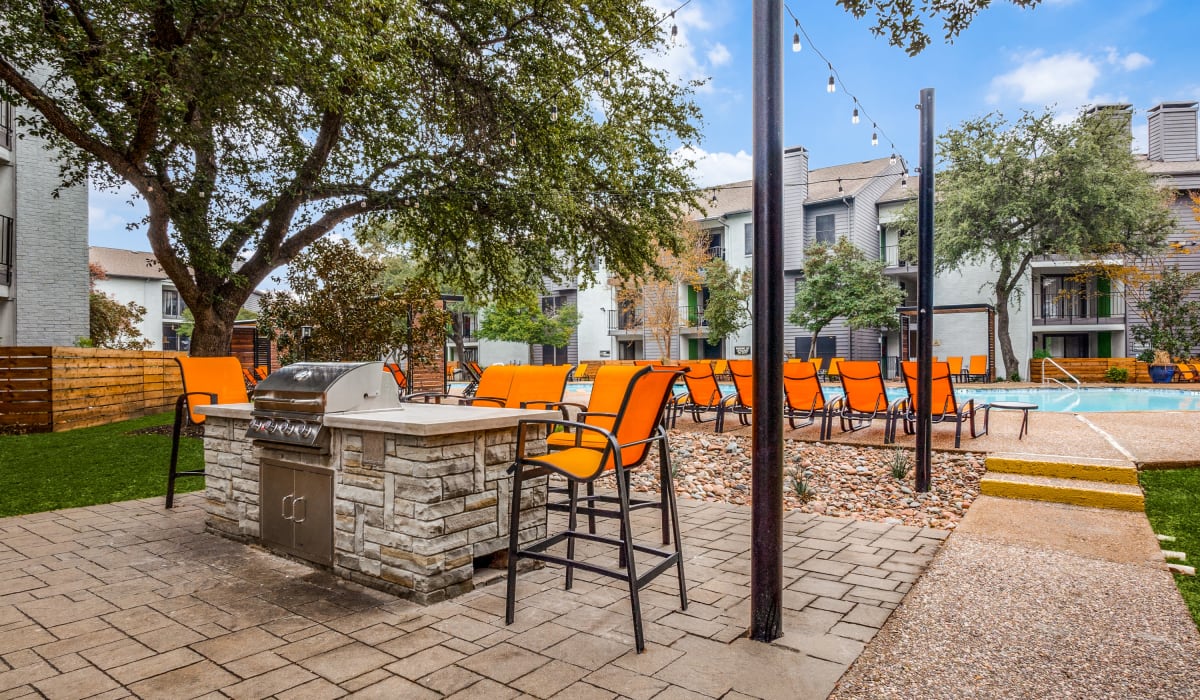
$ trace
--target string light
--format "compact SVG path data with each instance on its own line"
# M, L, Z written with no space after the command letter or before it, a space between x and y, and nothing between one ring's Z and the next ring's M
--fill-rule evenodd
M889 159L889 165L895 165L897 160L897 157L895 153L896 152L892 152Z
M838 188L838 192L843 194L842 178L838 177L840 178L837 178Z
M825 61L830 74L826 87L828 93L834 93L839 85L853 101L854 105L851 120L853 124L857 124L862 117L870 120L870 116L858 99L846 85L830 59L823 54L799 21L798 17L789 5L785 1L784 8L793 21L796 31L793 38L793 50L798 51L801 34L806 41L809 47L819 59ZM896 158L895 151L895 144L885 132L872 119L874 130L872 137L872 145L876 147L881 136L891 145L892 158ZM891 165L896 162L892 160Z
M604 87L608 88L611 84L611 73L609 69L605 68L603 72L602 82Z
M509 146L515 148L517 145L517 139L515 131L510 133Z
M556 104L552 104L550 108L550 117L551 121L557 121L559 112L558 108Z
M674 21L675 15L675 11L671 11L670 16L672 20L672 26L670 32L672 43L673 43L677 40L678 32L678 26Z

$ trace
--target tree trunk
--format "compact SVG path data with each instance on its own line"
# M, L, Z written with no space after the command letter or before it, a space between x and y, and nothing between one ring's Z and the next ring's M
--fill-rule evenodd
M1012 290L1007 286L1001 286L998 281L996 288L997 328L997 335L999 340L1004 366L1004 378L1012 377L1014 372L1020 374L1017 358L1013 348L1009 328L1009 301Z
M812 332L810 343L810 348L806 359L810 361L812 360L817 350L817 343L820 331L823 329L823 326Z
M236 308L230 313L221 313L215 309L210 309L193 310L195 321L189 354L194 357L217 357L230 355L233 329L237 314Z

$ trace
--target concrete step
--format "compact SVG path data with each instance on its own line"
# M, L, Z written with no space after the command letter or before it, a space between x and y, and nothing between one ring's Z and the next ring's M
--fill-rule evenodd
M1115 484L1138 485L1137 468L1127 461L1108 459L1004 453L989 454L985 463L989 473L1003 473L1100 482Z
M1091 507L1135 511L1144 510L1144 499L1140 486L1020 474L989 472L980 481L980 492L984 495L1008 498L1044 501Z

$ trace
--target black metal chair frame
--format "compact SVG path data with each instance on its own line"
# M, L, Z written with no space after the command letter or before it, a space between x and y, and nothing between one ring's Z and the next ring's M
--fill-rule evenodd
M694 393L688 388L679 400L672 401L673 409L670 414L670 427L675 428L678 416L687 413L691 413L693 421L698 424L715 421L714 432L719 433L723 431L725 414L729 409L731 404L737 400L736 395L723 395L718 387L705 403L696 402ZM711 418L702 418L703 415L710 412L716 414ZM688 382L685 375L684 382L686 387Z
M174 422L172 432L172 448L171 452L165 508L172 508L173 504L176 478L184 476L205 476L205 469L178 471L177 467L179 447L182 428L185 423L191 424L188 396L208 396L212 405L217 403L217 394L209 392L187 392L177 397Z
M955 448L960 447L963 423L969 420L972 439L989 433L990 404L975 405L975 399L969 399L965 403L959 402L957 396L948 396L939 415L931 406L932 423L936 424L952 421L956 423ZM889 430L885 431L885 436L890 433L891 438L890 442L894 442L896 433L895 425L896 421L902 421L905 435L914 435L917 416L916 403L911 395L906 399L901 399L894 408L890 420L892 424ZM982 409L984 417L983 431L977 434L976 415ZM949 410L952 397L957 407L956 411ZM901 371L903 379L904 371L902 366Z
M515 594L518 560L526 559L563 565L566 569L565 589L572 589L575 568L627 582L630 596L636 649L640 653L646 648L640 608L639 591L674 565L677 570L682 611L688 609L680 527L669 457L668 435L663 422L668 395L660 408L654 433L646 439L620 444L612 431L582 422L562 420L521 420L518 426L518 453L510 471L513 475L509 530L508 575L506 590L506 625L515 621ZM523 482L542 476L562 473L524 454L527 431L534 426L592 431L602 435L606 442L598 464L614 463L611 470L601 470L586 479L566 475L568 501L547 503L546 509L568 513L567 529L522 547L519 543L520 497ZM623 465L621 457L622 448L658 441L659 451L661 501L634 501L630 496L630 472L650 455L650 449L637 464ZM663 545L673 538L674 546L672 551L634 543L630 521L631 510L659 506L663 511ZM618 547L618 567L612 568L575 559L575 545L578 539ZM620 537L595 534L594 517L604 517L620 520ZM617 485L617 496L597 495L592 492L594 480L612 472ZM638 574L635 552L654 556L659 561L644 573ZM589 515L589 532L579 531L579 514ZM549 553L545 550L566 542L566 556ZM589 485L589 495L580 499L578 489L580 482ZM627 406L637 382L631 381L623 406ZM600 507L596 504L617 505L616 509Z

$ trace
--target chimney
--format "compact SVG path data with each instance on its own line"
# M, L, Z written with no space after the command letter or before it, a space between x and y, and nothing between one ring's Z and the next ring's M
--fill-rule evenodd
M1198 102L1165 102L1148 109L1148 155L1150 161L1169 162L1197 161L1197 124Z
M804 203L808 195L809 163L807 150L800 145L784 149L783 160L783 216L784 266L785 270L799 270L803 265L804 215Z
M1113 121L1116 131L1124 136L1128 144L1132 144L1132 104L1103 104L1090 106L1083 111L1085 117L1107 118Z

